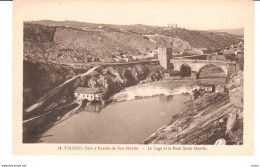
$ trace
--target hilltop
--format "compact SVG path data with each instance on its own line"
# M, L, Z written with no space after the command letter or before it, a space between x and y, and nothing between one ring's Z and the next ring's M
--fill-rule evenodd
M103 61L108 62L113 61L114 57L125 55L128 57L131 55L140 55L147 56L160 46L164 45L173 47L173 51L177 52L181 50L188 51L192 51L198 49L208 50L209 52L223 48L242 41L241 37L223 32L212 32L188 30L183 28L171 29L164 27L143 25L139 24L131 25L119 25L97 24L73 21L58 21L42 20L40 21L32 21L24 23L24 58L29 60L38 61L62 63L85 63L95 61Z
M242 37L244 36L244 29L242 28L239 28L235 29L226 29L212 30L209 31L213 32L224 32L235 35L238 35Z

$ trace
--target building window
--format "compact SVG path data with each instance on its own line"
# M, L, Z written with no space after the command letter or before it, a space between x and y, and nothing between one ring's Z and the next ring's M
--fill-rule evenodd
M77 95L79 96L81 94L78 93Z
M82 96L85 97L85 95Z

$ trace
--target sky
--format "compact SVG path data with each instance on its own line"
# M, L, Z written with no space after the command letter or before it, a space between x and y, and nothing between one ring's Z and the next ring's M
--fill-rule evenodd
M147 1L149 0L143 0L139 1L135 0L130 1L126 0L106 0L108 1L101 0L85 1L79 0L73 1L65 0L61 1L53 0L38 1L26 0L21 3L21 0L17 0L17 6L21 5L24 12L23 13L25 21L38 20L53 20L62 21L66 20L87 22L91 23L120 24L126 25L131 24L141 24L163 26L167 26L167 24L173 24L175 23L180 27L191 29L224 29L243 28L249 19L250 20L249 16L246 11L254 9L244 0L213 0L209 1L205 0L184 0L180 1L174 0L163 0L159 1L155 0Z

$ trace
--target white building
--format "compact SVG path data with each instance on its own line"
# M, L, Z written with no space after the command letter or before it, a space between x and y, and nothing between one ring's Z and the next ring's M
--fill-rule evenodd
M213 84L205 84L199 83L197 88L198 90L202 90L208 92L215 92L215 85Z
M168 24L168 28L175 29L177 28L177 24Z
M89 101L95 101L93 100L102 101L103 99L103 95L104 95L102 91L101 91L97 88L89 88L83 87L79 87L75 90L74 95L74 96L78 98L79 99L87 99Z

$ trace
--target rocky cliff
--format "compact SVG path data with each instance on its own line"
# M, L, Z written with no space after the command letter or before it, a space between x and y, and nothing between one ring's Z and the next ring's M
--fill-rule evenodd
M39 98L52 89L62 83L66 80L73 77L75 74L80 72L81 71L77 71L69 66L65 65L60 65L52 63L37 62L25 61L23 63L23 107L24 109L28 107L37 101Z

